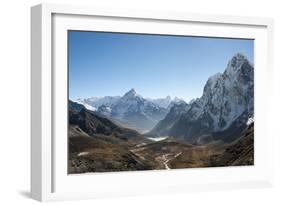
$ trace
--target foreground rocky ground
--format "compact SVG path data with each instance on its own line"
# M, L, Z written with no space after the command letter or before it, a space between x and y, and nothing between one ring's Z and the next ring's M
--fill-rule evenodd
M100 135L90 136L76 126L70 126L69 149L69 173L102 172L125 171L169 169L192 168L226 166L254 165L254 147L253 134L254 128L252 123L242 136L232 143L224 143L219 141L201 145L194 145L178 139L170 138L155 142L147 139L141 141L137 138L129 141L112 136L104 136Z

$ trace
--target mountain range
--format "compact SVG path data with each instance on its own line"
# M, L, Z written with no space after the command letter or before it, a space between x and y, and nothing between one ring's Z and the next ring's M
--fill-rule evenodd
M133 88L122 96L95 97L73 101L69 100L68 107L69 126L68 135L69 141L68 148L69 154L68 173L147 170L156 169L194 168L203 167L247 165L254 165L254 67L243 54L236 54L229 61L223 73L217 73L208 79L204 87L202 96L187 103L179 98L173 99L169 96L159 99L142 98Z
M77 99L76 102L85 106L87 109L95 111L101 115L110 119L117 124L133 129L152 137L170 136L184 139L190 142L202 143L213 140L220 139L230 142L245 129L248 119L254 117L254 69L252 65L243 54L238 53L232 57L228 63L224 72L215 74L208 79L204 87L202 96L187 103L183 100L178 98L173 99L169 96L157 99L145 98L140 95L133 88L122 96L116 96L94 97L83 99Z
M109 118L116 123L126 127L132 128L138 131L143 133L143 132L151 130L159 121L163 119L173 105L178 104L184 101L176 97L173 99L169 96L163 98L155 99L145 98L138 94L135 89L131 89L126 93L122 96L116 96L94 97L83 99L77 99L76 102L83 105L90 110L95 111L101 115Z

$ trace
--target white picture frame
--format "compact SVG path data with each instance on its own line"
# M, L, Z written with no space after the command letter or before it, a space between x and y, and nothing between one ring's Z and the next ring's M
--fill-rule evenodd
M31 66L32 80L31 91L32 97L31 104L32 112L31 119L32 123L31 136L31 197L37 200L46 201L121 196L130 195L198 191L207 191L217 189L233 189L255 187L268 187L273 185L273 135L270 131L268 110L271 104L270 90L272 92L273 64L273 20L268 18L209 15L167 12L137 11L127 10L51 4L41 4L31 8ZM67 110L65 103L67 99L67 79L66 70L67 56L66 52L67 40L66 33L67 29L131 32L139 33L176 34L245 38L252 38L256 40L255 49L255 166L243 167L192 169L185 169L169 171L149 171L78 175L71 176L67 175L66 168L67 147L65 137L67 126L66 118Z

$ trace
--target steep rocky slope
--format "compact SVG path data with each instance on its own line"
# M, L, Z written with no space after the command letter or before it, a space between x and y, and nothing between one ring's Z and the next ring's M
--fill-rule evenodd
M223 74L219 73L209 78L204 88L202 97L198 98L186 105L182 112L178 112L177 110L172 108L165 118L156 125L149 133L151 135L158 136L159 134L177 137L185 139L191 142L197 142L205 138L210 139L216 138L215 135L224 132L224 136L230 136L225 139L233 139L241 134L241 133L246 127L246 123L249 118L253 116L254 104L253 106L254 96L254 68L247 58L241 54L236 54L229 62ZM175 118L169 118L172 116L178 116ZM234 132L235 128L240 128ZM176 104L175 107L179 107ZM233 135L230 134L232 131Z

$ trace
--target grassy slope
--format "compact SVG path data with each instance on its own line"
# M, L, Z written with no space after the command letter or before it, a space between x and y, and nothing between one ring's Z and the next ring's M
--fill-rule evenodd
M115 142L114 144L101 137L98 138L92 137L82 132L72 132L78 129L71 126L70 131L71 135L69 138L69 173L97 172L122 171L141 170L145 170L152 169L153 165L149 161L143 160L131 152L125 147L121 146Z

